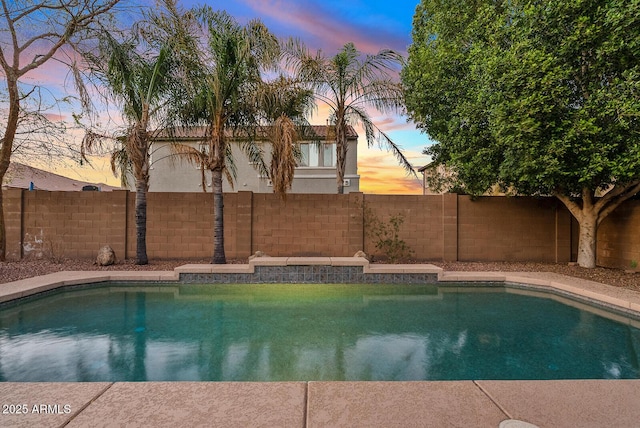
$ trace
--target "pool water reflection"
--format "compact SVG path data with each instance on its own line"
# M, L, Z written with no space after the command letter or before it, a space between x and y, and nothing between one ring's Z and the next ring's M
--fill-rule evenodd
M303 284L297 285L256 284L252 285L198 285L139 287L127 285L64 291L0 310L0 381L131 381L200 380L267 381L287 380L404 380L640 378L640 332L637 321L619 322L619 315L609 317L550 299L498 287L461 287Z

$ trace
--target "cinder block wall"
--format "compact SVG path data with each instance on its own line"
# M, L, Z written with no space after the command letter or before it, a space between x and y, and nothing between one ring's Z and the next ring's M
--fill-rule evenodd
M283 200L272 194L253 194L252 229L251 235L252 251L262 251L271 256L346 256L353 255L349 243L350 212L358 213L358 208L349 195L307 194L290 194Z
M403 195L364 195L365 205L375 217L387 225L390 230L389 220L395 216L402 215L403 222L399 230L399 236L414 252L413 257L417 259L436 260L443 259L444 250L443 203L443 196ZM377 239L365 230L364 251L368 254L382 256L380 250L376 248Z
M13 213L11 226L13 230L21 229L21 242L12 241L7 255L14 259L23 256L31 256L75 257L82 258L95 255L100 246L108 244L119 254L124 254L126 242L126 219L124 215L127 201L127 191L108 192L64 192L26 191L21 193L22 199L22 212L20 216ZM13 223L19 218L23 224Z
M6 257L10 260L20 259L22 256L22 237L23 191L19 189L7 189L3 191L3 204L5 220L6 246Z
M147 251L148 257L161 259L172 258L210 258L213 251L213 198L211 193L154 193L147 193ZM233 194L225 194L224 198L225 206L225 248L232 254L235 249L235 244L230 237L234 235L235 200L237 196ZM136 245L135 206L135 193L131 192L129 196L128 221L128 244L127 257L135 257Z
M608 216L601 224L598 231L597 264L601 266L614 268L631 269L633 264L637 264L636 269L640 269L640 200L633 200L625 203Z
M366 233L363 205L369 207L375 216L385 222L400 213L405 217L398 236L410 246L417 260L508 261L570 262L577 243L577 229L568 211L554 198L499 197L471 198L453 194L432 196L410 195L365 195L358 193L343 195L290 194L284 201L275 195L239 192L224 194L225 250L228 258L243 259L258 250L274 256L350 256L359 250L381 256L373 238ZM11 189L3 192L7 225L7 253L9 260L32 256L93 258L101 245L110 244L120 258L134 258L136 242L135 215L135 194L126 191L106 192L67 192L26 191ZM211 193L148 193L147 248L150 259L178 258L209 259L213 251L213 201ZM628 268L633 260L640 262L640 201L631 201L621 207L602 223L599 233L598 263L603 266Z
M568 262L571 258L571 217L569 211L555 198L509 197L481 197L474 199L468 196L458 196L458 261L527 261Z

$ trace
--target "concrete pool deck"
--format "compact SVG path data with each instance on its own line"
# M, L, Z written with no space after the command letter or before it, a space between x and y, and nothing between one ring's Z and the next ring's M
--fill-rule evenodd
M0 383L0 426L78 427L89 426L115 426L326 427L418 426L431 427L498 427L502 421L515 419L542 427L638 427L640 419L640 380L480 381L432 382L224 382ZM607 285L551 273L515 272L444 272L432 265L369 265L366 261L349 258L267 258L245 265L186 265L169 272L94 272L61 272L0 285L0 303L70 285L109 281L177 281L180 273L246 273L256 265L279 264L324 264L358 266L373 273L437 273L439 282L462 282L485 281L533 285L538 289L572 294L640 313L640 293Z

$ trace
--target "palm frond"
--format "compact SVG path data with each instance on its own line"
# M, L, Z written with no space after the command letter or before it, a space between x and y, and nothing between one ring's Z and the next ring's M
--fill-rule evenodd
M410 173L416 174L399 147L388 136L374 125L364 107L372 107L381 112L394 112L403 110L403 95L400 84L392 78L400 69L404 62L403 57L395 51L384 49L373 55L362 56L353 43L346 43L334 57L326 57L319 49L314 56L299 40L291 39L284 44L285 63L297 79L310 81L308 87L314 91L316 100L325 104L331 111L331 122L337 131L335 135L338 158L337 167L338 179L342 178L347 147L346 135L344 130L347 125L361 123L365 129L366 138L369 145L376 141L394 154L399 163Z
M350 120L359 124L365 129L365 136L367 141L367 145L370 147L377 141L379 148L389 151L395 156L398 162L408 174L411 174L417 177L417 175L412 165L404 155L401 146L395 144L389 136L373 123L367 112L363 109L355 106L350 106L348 113Z
M286 199L286 193L291 187L294 177L294 172L301 154L298 147L297 153L296 150L298 139L299 139L295 123L287 115L281 115L275 122L272 127L272 134L271 141L272 149L270 171L270 178L272 182L274 192L280 195L282 199Z
M253 139L251 140L245 141L240 144L240 148L245 154L250 162L261 176L268 177L269 175L269 169L266 164L264 160L264 152L260 144L257 144Z
M226 154L225 155L226 160L223 168L223 172L229 184L232 189L234 188L234 183L237 178L237 169L233 155L231 145L227 144L225 150Z
M179 162L187 162L196 166L206 166L203 162L206 156L206 154L194 147L190 145L182 143L172 143L170 146L171 153L174 155L170 159L172 163Z
M362 104L370 106L383 113L395 113L404 107L402 87L399 82L394 81L390 79L384 80L376 80L368 83L362 87L361 93L353 98L351 105L357 105Z
M129 186L129 176L133 173L132 167L132 163L129 157L126 149L123 147L118 150L113 151L110 158L110 165L111 169L115 176L120 175L121 182L121 186L125 188Z

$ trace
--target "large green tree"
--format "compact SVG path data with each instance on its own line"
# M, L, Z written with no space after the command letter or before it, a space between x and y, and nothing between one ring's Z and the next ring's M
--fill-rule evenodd
M373 108L381 112L396 112L402 108L402 90L398 80L393 78L396 72L403 63L403 57L393 50L383 49L374 55L362 55L352 43L347 43L336 55L328 57L320 50L312 54L300 41L293 40L286 46L287 63L295 77L314 91L317 100L328 107L331 113L330 120L335 129L336 149L336 181L338 193L342 194L348 146L347 141L347 130L349 125L359 125L364 128L367 143L370 147L377 141L394 154L402 167L410 173L414 173L413 168L397 144L373 122L368 108Z
M90 2L73 0L43 0L39 1L21 0L0 0L0 75L8 93L9 105L6 123L2 123L2 135L0 139L0 184L9 166L14 148L15 136L19 129L22 106L26 99L35 92L29 90L24 91L23 81L37 69L54 59L56 54L65 46L74 46L88 35L87 30L109 13L120 0L95 0ZM6 241L4 211L2 207L2 190L0 186L0 261L6 258Z
M149 183L151 145L158 132L168 124L167 115L171 110L168 105L172 102L177 103L172 95L174 79L170 71L177 66L172 60L169 47L164 46L157 50L139 52L139 46L145 44L139 34L133 33L124 40L118 40L108 32L103 32L99 37L99 48L97 52L85 55L91 72L98 80L106 95L107 101L117 105L126 124L126 130L123 136L116 137L117 147L112 153L111 164L114 173L119 172L125 185L131 173L135 181L136 263L141 265L148 264L146 245L147 194ZM114 139L94 132L87 132L82 145L83 151L91 151L106 139Z
M413 43L409 49L408 63L402 73L407 108L411 119L436 142L424 152L433 156L434 166L445 165L455 186L474 194L483 193L495 185L517 194L554 195L565 204L580 225L578 264L584 267L595 267L597 226L620 204L640 191L640 4L638 0L514 1L477 0L465 2L434 0L422 0L414 17Z

